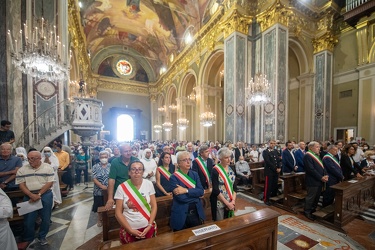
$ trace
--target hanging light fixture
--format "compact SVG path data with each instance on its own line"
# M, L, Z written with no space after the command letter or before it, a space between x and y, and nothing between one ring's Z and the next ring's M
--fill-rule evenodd
M160 125L154 125L153 128L154 128L154 132L156 133L160 133L162 130L162 126Z
M249 81L247 89L246 87L245 89L246 93L246 98L247 98L250 105L259 105L264 104L270 101L269 89L270 85L265 74L258 73Z
M189 122L190 121L185 118L180 118L178 119L177 120L177 127L181 130L185 130L188 126Z
M164 112L165 111L165 107L163 106L161 107L159 107L158 110L160 112Z
M177 105L173 104L171 104L170 106L169 104L169 109L174 112L177 110Z
M10 30L8 30L8 36L12 61L16 68L32 77L36 77L40 79L47 79L51 81L62 81L68 79L68 74L69 70L66 62L62 59L65 57L66 51L65 45L62 44L58 35L57 37L56 26L48 25L48 21L44 20L43 15L43 1L42 4L42 16L40 19L35 17L30 26L26 21L23 31L22 28L18 34L14 34L12 35Z
M166 122L162 124L164 131L168 132L172 130L173 126L174 125L170 122Z
M215 124L216 118L216 114L210 111L210 108L208 104L207 107L207 111L199 115L200 119L200 123L205 127L209 127Z

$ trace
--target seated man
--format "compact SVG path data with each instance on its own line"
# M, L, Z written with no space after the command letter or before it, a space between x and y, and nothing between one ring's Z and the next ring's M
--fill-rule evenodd
M16 177L17 170L21 167L22 167L22 160L18 157L11 155L13 149L11 144L7 143L4 143L0 145L0 188L4 190L5 191L13 191L18 189L18 185L16 185L14 181Z
M237 178L241 179L239 180L241 181L237 184L239 185L241 184L251 187L251 180L250 178L251 174L249 164L244 160L244 156L239 156L239 161L237 161L235 165L236 169Z

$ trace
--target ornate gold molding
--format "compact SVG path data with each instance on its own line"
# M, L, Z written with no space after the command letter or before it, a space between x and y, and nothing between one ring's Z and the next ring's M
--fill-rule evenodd
M224 38L226 38L231 34L235 32L240 32L246 35L248 34L249 25L252 23L252 16L243 15L239 10L237 7L237 5L233 5L232 7L227 13L224 17L222 22L219 23L220 28L223 32L224 34Z
M97 83L96 88L99 89L103 89L111 91L120 91L133 94L148 96L150 94L148 85L137 84L135 83L129 84L125 84L121 81L114 81L100 78L96 78Z
M286 8L280 1L276 1L274 5L271 6L266 10L257 16L256 19L260 26L261 32L263 32L274 25L279 23L285 26L288 26L288 20L292 13L290 9Z
M312 40L313 45L314 49L314 54L318 53L322 51L327 50L331 52L333 52L333 50L338 41L337 37L333 34L333 32L328 31L319 37Z

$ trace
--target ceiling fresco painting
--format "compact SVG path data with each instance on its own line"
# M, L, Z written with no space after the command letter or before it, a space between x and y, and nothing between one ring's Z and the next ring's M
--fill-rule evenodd
M112 45L122 45L123 51L108 51L108 57L112 55L127 55L128 48L130 48L138 53L152 68L155 72L159 72L160 68L167 65L171 54L176 54L183 49L184 43L183 39L187 29L193 36L201 27L202 19L207 6L212 0L100 0L96 1L92 0L82 0L81 17L84 32L86 36L87 48L92 58L101 51ZM113 62L104 62L114 58L107 58L103 62L98 73L108 71L108 69L103 71L104 64L113 66ZM141 71L146 71L140 67ZM111 71L115 71L114 67Z

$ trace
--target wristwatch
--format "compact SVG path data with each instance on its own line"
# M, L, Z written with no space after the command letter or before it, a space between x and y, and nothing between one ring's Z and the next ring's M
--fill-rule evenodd
M186 193L188 193L188 189L186 189Z
M2 181L2 184L7 185L8 183L4 181L3 183Z

